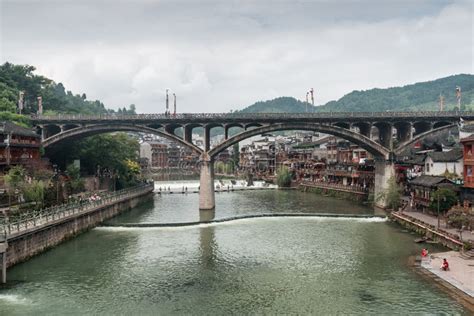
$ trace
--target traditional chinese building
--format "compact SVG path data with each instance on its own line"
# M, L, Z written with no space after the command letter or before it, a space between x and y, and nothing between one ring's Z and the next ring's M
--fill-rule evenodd
M441 187L456 190L456 188L453 182L443 176L439 176L421 175L410 182L410 187L412 203L412 207L416 209L424 211L428 209L432 201L433 197L433 193Z
M461 139L461 142L463 146L463 156L464 170L463 174L464 182L464 187L474 189L474 173L473 175L474 167L474 135L469 136L469 137Z
M7 167L12 165L27 164L33 161L36 161L40 159L40 149L41 143L40 136L31 130L17 125L7 121L3 122L0 122L0 167L3 172Z

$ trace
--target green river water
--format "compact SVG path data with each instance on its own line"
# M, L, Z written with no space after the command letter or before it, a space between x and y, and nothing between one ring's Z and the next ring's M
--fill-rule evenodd
M361 315L468 315L468 311L430 283L422 279L407 266L407 258L420 252L421 246L412 242L415 236L404 231L400 227L380 219L278 217L246 219L229 222L191 227L142 228L100 227L88 232L22 264L8 270L8 285L0 289L0 315L178 315L281 314L326 315L342 314ZM302 192L267 190L216 194L215 218L264 213L311 213L374 214L371 209L354 203ZM181 195L174 194L160 196L112 220L111 223L157 223L195 221L200 217L197 194Z

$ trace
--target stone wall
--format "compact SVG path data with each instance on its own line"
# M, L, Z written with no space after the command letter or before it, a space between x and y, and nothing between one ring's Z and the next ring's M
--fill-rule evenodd
M6 267L10 267L16 264L27 260L33 256L41 253L83 232L93 228L104 221L113 217L136 206L140 203L152 197L152 191L147 191L136 196L130 199L112 204L101 206L94 210L85 214L79 214L72 218L65 218L64 221L52 223L35 231L12 238L8 240L7 259Z
M309 185L300 185L300 190L304 192L309 192L323 195L338 198L350 200L354 200L360 202L367 202L369 199L369 194L366 194L358 192L351 192L348 190L342 190L331 188L313 187Z

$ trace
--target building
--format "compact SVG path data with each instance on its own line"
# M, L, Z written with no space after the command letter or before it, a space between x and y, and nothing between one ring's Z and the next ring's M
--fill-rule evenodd
M424 161L424 175L432 175L434 176L443 175L447 173L455 175L462 176L463 172L463 152L461 148L457 148L446 152L430 152L426 154Z
M439 176L421 175L410 182L411 207L420 210L424 211L428 209L431 203L433 193L441 187L451 188L449 189L455 190L455 186L453 182L443 176Z
M463 171L464 187L466 188L470 188L474 189L474 173L473 175L474 167L474 135L469 136L469 137L461 139L460 143L461 142L463 146L463 163L464 167Z
M144 158L148 162L148 166L152 168L168 168L168 146L160 142L154 141L149 141L147 142L143 142L140 146L140 158Z
M12 165L17 165L21 164L23 165L40 160L40 151L41 141L40 136L31 130L17 125L7 121L3 122L0 122L0 168L3 170Z

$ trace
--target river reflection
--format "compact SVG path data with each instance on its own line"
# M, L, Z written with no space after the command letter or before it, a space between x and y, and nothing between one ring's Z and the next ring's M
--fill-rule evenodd
M205 268L209 268L215 265L216 261L217 249L217 244L215 238L214 226L212 226L198 228L200 231L200 241L201 263ZM211 210L200 210L199 213L201 222L207 222L213 220L215 217L215 209Z

